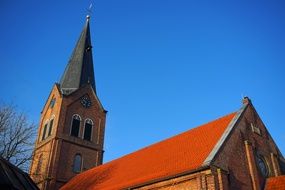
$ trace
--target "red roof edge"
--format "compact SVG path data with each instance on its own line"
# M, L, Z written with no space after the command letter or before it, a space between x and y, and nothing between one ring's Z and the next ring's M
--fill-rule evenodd
M272 177L267 179L266 181L266 185L264 189L265 190L285 190L285 175L281 175L283 176Z

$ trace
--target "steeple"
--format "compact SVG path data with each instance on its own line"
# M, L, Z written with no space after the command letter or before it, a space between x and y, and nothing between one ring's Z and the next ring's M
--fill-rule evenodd
M95 82L94 72L93 68L92 49L89 23L90 17L88 14L87 17L86 23L83 29L71 56L69 61L61 78L60 83L60 88L63 94L67 94L67 95L76 90L84 85L89 84L91 85L95 93L96 93Z
M88 15L86 22L59 83L54 85L42 110L39 125L38 134L30 170L30 174L38 186L40 190L57 190L69 180L80 172L90 169L95 166L101 165L103 161L103 153L106 113L95 91L95 84L92 55L92 50L89 24L90 18Z

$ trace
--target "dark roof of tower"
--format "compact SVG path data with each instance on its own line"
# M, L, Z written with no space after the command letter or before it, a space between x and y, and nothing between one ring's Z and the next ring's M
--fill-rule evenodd
M21 170L20 169L9 162L2 157L0 155L0 185L1 189L7 189L14 190L12 189L18 190L16 189L29 190L38 190L38 188L36 185L29 176L29 175Z
M95 82L94 72L93 67L92 48L91 41L89 21L91 17L87 16L87 20L71 56L69 61L61 78L60 83L60 87L63 94L68 94L87 84L91 84L95 93L96 93Z

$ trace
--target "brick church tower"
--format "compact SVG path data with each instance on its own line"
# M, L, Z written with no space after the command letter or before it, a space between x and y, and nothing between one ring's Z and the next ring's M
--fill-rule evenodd
M37 184L40 189L48 190L58 189L70 179L79 173L91 168L102 164L103 156L103 149L106 113L96 93L95 81L93 67L92 51L89 22L90 18L88 15L87 20L77 43L59 83L55 84L52 89L42 111L39 126L37 140L35 144L34 154L30 169L30 174L32 178Z

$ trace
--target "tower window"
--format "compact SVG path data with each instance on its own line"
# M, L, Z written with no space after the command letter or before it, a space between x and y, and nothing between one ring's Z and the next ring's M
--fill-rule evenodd
M53 98L52 99L50 102L50 106L49 104L50 108L53 108L55 104L56 100L57 99Z
M82 172L81 171L82 165L82 158L80 154L76 154L74 158L73 165L73 172L78 173Z
M92 132L93 122L91 119L86 119L84 129L84 134L83 139L86 140L91 141Z
M46 135L48 123L47 122L44 126L42 137L42 141L43 140L46 138Z
M77 114L73 116L72 120L71 133L70 135L73 136L77 137L79 136L80 122L81 119L79 115L78 116Z
M50 136L52 132L53 123L54 119L52 119L49 124L48 136Z

